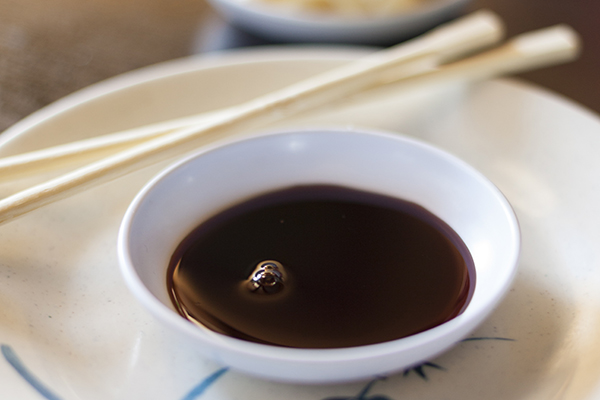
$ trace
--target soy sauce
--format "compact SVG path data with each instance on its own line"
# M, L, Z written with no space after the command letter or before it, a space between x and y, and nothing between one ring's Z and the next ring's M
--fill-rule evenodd
M448 225L419 205L387 196L342 187L325 185L308 185L288 188L249 199L216 215L200 225L184 239L173 255L168 271L168 289L175 306L185 318L223 334L249 341L296 348L337 348L380 343L408 336L439 325L458 315L466 305L474 286L473 261L464 243ZM259 285L249 286L248 281L256 267L266 260L278 262L285 274L278 291L254 290Z

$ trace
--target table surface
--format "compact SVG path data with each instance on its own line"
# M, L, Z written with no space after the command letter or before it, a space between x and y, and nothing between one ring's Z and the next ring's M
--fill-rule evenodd
M254 38L229 27L201 0L0 0L0 132L30 113L80 88L121 73L155 63L196 53L206 52L219 48L263 43ZM521 74L520 78L533 82L566 96L596 112L600 112L600 80L598 76L600 69L600 0L473 0L467 11L485 8L495 11L504 19L510 36L523 32L560 23L568 23L582 35L583 53L576 62Z

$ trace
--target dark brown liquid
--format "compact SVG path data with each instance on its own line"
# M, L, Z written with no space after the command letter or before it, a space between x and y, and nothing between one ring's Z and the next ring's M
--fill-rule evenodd
M378 343L400 338L434 327L456 316L466 305L474 284L474 271L470 255L458 235L442 221L418 205L393 198L341 187L316 185L295 187L259 196L224 211L201 225L184 240L174 254L168 273L168 283L173 302L183 316L224 334L251 341L300 348L336 348ZM283 290L273 294L257 294L243 284L260 261L276 260L284 266L287 276Z

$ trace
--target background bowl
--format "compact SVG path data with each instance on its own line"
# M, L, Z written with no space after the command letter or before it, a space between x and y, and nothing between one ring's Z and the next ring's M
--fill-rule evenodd
M274 42L315 42L363 44L368 45L384 45L396 43L426 31L459 15L469 0L424 0L423 5L408 12L382 16L372 16L354 17L295 12L284 8L254 1L236 0L208 0L211 5L227 20L233 25Z
M430 359L458 342L487 317L507 291L516 269L520 245L518 223L510 205L498 189L473 168L450 154L418 141L394 134L340 130L315 130L265 135L243 140L202 152L169 168L147 185L131 204L122 223L118 243L119 260L127 284L133 293L152 314L208 357L239 371L269 379L308 383L336 382L367 378L400 370ZM167 293L166 270L173 251L184 237L201 222L217 212L252 196L291 185L316 183L335 184L397 197L420 204L450 225L462 238L472 255L476 272L476 285L471 301L462 314L439 326L405 338L372 345L333 349L303 349L276 347L239 340L198 327L180 317L174 309Z

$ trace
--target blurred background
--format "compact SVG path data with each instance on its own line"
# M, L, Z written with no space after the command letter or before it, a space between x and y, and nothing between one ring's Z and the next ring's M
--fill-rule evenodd
M242 46L267 44L267 42L229 26L202 0L0 0L0 132L40 108L76 90L118 74L159 62L189 55ZM583 40L583 53L577 62L527 73L519 76L570 98L596 112L600 112L600 0L471 0L464 13L484 8L496 11L505 21L509 36L559 23L567 23L579 32Z

